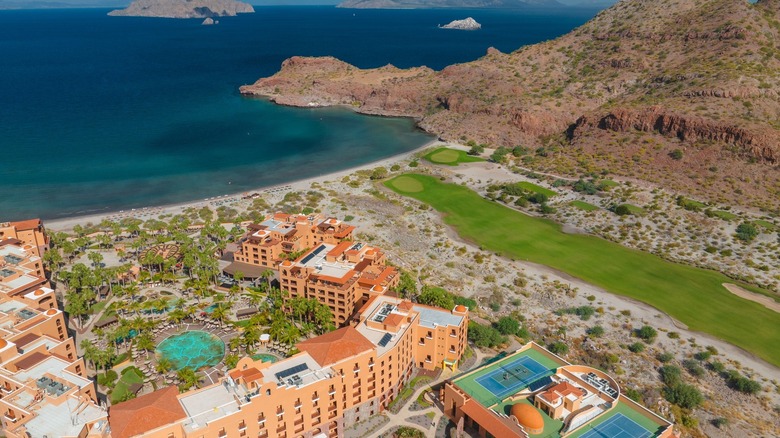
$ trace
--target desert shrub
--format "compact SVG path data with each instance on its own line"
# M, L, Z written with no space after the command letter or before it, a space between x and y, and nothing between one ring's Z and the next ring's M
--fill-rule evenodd
M682 383L679 383L673 386L668 386L663 389L663 394L666 400L685 409L694 409L702 403L704 399L700 391L694 386Z
M674 355L672 353L666 352L662 352L664 353L659 353L656 357L659 361L663 363L667 363L674 359Z
M645 325L636 331L636 336L648 343L652 343L655 339L657 335L657 331L651 326Z
M644 351L646 346L642 343L638 342L631 344L628 347L629 351L633 352L634 353L640 353Z
M598 337L602 336L605 332L604 328L602 326L598 325L593 327L592 327L587 330L587 334L594 337Z
M568 353L569 349L567 345L563 342L562 341L558 341L554 343L553 343L548 346L548 350L557 355L564 355Z

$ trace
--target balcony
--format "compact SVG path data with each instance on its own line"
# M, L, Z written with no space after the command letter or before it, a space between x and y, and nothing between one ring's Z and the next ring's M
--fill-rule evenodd
M242 431L246 429L247 428L246 424L242 422L243 423L240 423L238 427L239 431Z
M303 424L304 423L304 419L303 418L299 418L295 420L294 424L295 426L299 426Z
M18 419L17 417L10 416L7 414L5 414L4 417L6 420L12 423L14 423L19 420Z
M337 413L338 412L334 411L330 413L328 417L329 420L337 417Z

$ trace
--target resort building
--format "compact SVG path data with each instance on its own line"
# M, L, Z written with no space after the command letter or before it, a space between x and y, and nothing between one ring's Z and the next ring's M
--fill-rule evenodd
M49 245L41 224L38 219L2 225L0 247L0 407L2 428L5 436L11 438L48 437L108 437L107 411L98 405L94 382L86 377L86 367L83 360L78 357L74 340L68 336L64 315L58 308L54 292L46 282L41 257Z
M21 243L24 247L28 246L36 256L41 257L49 246L49 240L45 233L45 229L41 220L36 218L22 221L0 223L0 245L7 241L14 243Z
M77 356L74 340L67 335L63 313L57 309L53 291L48 288L42 288L21 297L0 297L0 409L2 413L2 425L6 436L12 438L45 437L107 437L107 412L97 405L96 392L93 381L87 378L85 362Z
M316 299L330 308L336 325L344 325L353 314L371 298L385 294L389 289L397 284L400 278L398 270L391 266L387 266L385 254L378 248L361 243L344 241L337 244L320 243L314 247L295 261L285 260L279 266L280 290L288 292L288 298L300 297Z
M325 218L321 215L291 215L283 213L276 213L268 216L261 224L249 224L247 233L239 242L239 248L234 254L234 263L238 265L235 269L239 270L242 264L265 267L275 270L280 262L290 256L315 247L318 243L326 243L335 244L345 240L351 240L355 227L344 223L334 218ZM249 267L245 267L245 271L250 271Z
M48 286L43 267L43 262L34 246L16 239L6 239L0 242L0 296L19 296L34 291L43 286Z
M342 436L345 427L383 411L409 380L417 366L429 369L457 364L466 345L468 310L461 306L450 311L416 304L388 296L377 296L370 299L348 325L337 330L299 343L299 353L274 364L245 357L219 382L181 395L169 387L110 408L111 437L118 438L137 436L160 438L201 437L238 437L321 438Z
M470 430L483 437L534 437L593 438L619 436L674 438L673 424L623 395L617 382L604 372L585 366L571 364L532 342L513 353L446 382L440 394L445 414L462 429Z

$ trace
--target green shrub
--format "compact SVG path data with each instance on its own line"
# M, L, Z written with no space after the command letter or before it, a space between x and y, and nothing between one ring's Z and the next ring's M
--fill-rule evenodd
M507 338L501 334L498 330L490 326L482 325L470 320L468 330L468 340L478 347L493 347L507 343Z
M636 353L640 353L644 351L645 350L645 346L643 343L637 342L628 346L628 348L631 352Z
M659 370L659 374L663 383L668 386L674 386L678 384L682 383L681 369L675 366L671 365L664 365Z
M713 419L711 422L715 427L720 429L721 428L729 423L728 419L724 417L720 417Z
M657 331L651 326L645 325L636 331L636 336L648 343L652 343L655 339L657 335Z
M548 350L557 355L564 355L568 353L569 349L567 345L563 342L562 341L558 341L554 343L553 343L548 346Z
M750 242L758 236L759 232L757 228L754 224L748 222L744 222L739 224L736 230L736 237L740 240L746 242Z
M718 361L713 361L708 364L709 368L713 371L719 374L725 372L725 365L722 363Z
M578 307L573 307L561 309L555 312L558 315L569 314L573 314L579 316L581 320L585 321L589 320L591 316L595 314L595 309L591 306L580 306Z
M674 355L668 352L659 353L656 357L659 361L663 363L667 363L674 359Z
M760 383L741 375L737 370L731 370L727 372L726 381L727 385L733 389L748 394L756 394L762 390Z
M693 409L697 407L702 403L704 399L700 391L694 386L682 383L679 383L673 386L668 386L663 389L663 394L666 400L685 409Z
M598 325L588 329L586 333L591 336L595 337L599 337L603 335L605 331L603 327L599 325Z
M682 159L684 155L682 150L680 149L674 149L669 155L672 159L676 160L680 160Z
M493 325L501 334L506 335L515 335L519 330L520 326L517 320L513 318L505 316L499 319L498 322Z

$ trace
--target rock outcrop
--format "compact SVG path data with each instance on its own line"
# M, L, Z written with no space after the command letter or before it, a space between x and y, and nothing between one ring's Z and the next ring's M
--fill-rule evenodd
M173 18L197 18L201 19L225 16L234 16L241 13L254 13L253 7L249 4L234 0L135 0L126 9L113 10L107 14L111 16L127 16Z
M445 25L438 27L444 29L467 30L476 30L481 29L481 24L479 23L471 17L461 20L455 20Z
M505 54L493 49L476 61L450 66L438 72L422 67L402 70L391 66L362 70L333 58L290 58L277 74L241 88L242 94L266 96L281 104L303 106L344 105L366 114L402 115L417 118L419 126L445 139L460 140L464 138L494 145L544 147L556 145L555 161L535 160L541 170L558 170L563 166L572 173L602 171L656 180L666 175L662 182L696 195L780 210L780 74L779 30L772 17L780 16L780 0L760 0L754 4L733 0L625 0L604 11L579 28L562 37ZM670 161L669 151L683 147L692 161Z

